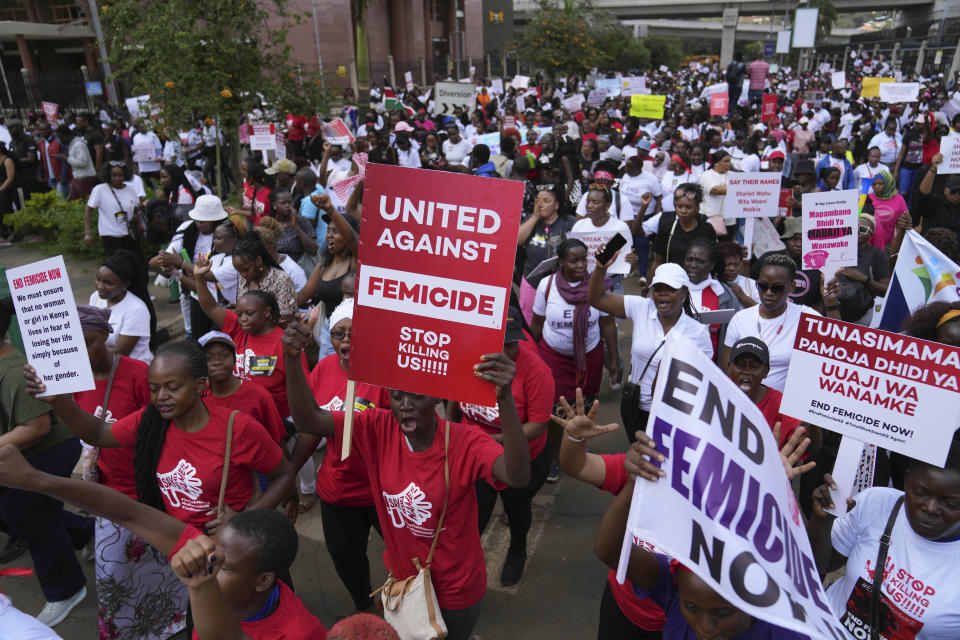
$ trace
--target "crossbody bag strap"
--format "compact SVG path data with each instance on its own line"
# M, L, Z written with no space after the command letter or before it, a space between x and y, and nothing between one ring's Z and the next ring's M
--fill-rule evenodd
M880 544L874 572L874 577L871 595L870 620L871 640L879 640L880 634L880 596L885 566L890 544L892 531L905 498L902 494L896 502L888 518L884 532L880 539Z
M443 508L440 516L438 522L433 541L426 562L426 566L430 567L441 529L443 525L447 508L450 490L449 463L449 448L450 420L445 422L444 449L444 481L445 487Z
M637 385L639 386L641 382L643 377L651 364L654 357L663 346L665 342L665 338L657 347L648 359L640 375L637 379Z
M669 262L670 248L675 230L678 223L678 218L675 213L675 219L671 227L670 233L669 233L664 256L665 261Z
M222 516L224 509L225 494L226 490L230 461L234 420L239 411L233 410L230 415L227 424L227 428L225 448L224 460L218 501L217 512L218 519Z
M124 213L124 217L126 220L127 213L120 201L118 196L112 186L108 184L107 185L119 207L120 211Z
M107 383L103 404L102 406L104 420L108 413L108 407L116 372L118 368L121 357L119 354L115 354L113 362Z

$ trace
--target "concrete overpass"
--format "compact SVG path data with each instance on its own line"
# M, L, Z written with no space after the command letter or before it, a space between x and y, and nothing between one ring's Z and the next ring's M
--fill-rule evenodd
M711 22L684 20L658 19L660 20L624 20L623 24L634 31L634 37L652 36L675 37L695 37L703 39L721 40L724 26L721 22ZM739 23L736 29L736 39L743 41L762 41L769 40L776 41L778 31L782 29L781 24L774 24L773 29L768 25ZM834 28L831 33L822 43L827 44L846 44L854 34L860 33L857 29L843 28Z
M593 7L611 12L623 21L642 19L675 18L680 14L686 18L711 17L722 17L724 10L737 9L740 16L770 15L783 15L797 7L797 3L772 0L739 0L724 2L710 2L705 0L609 0L594 0ZM837 12L851 12L899 10L929 14L929 19L939 19L941 11L953 0L832 0ZM516 24L525 24L528 14L536 10L536 3L531 0L514 0L514 19Z

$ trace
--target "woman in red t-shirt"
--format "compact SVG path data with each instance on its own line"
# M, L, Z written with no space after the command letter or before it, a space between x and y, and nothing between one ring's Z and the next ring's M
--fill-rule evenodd
M316 478L316 493L320 499L324 539L338 575L350 593L357 611L371 610L373 603L367 547L371 526L381 533L366 467L359 456L351 455L345 460L340 460L341 444L335 437L329 441ZM334 353L322 359L309 374L308 383L316 401L322 408L333 411L343 410L350 359L353 299L349 298L342 301L331 314L330 336ZM371 408L389 409L389 392L384 388L357 382L353 411L364 411ZM291 457L294 469L299 470L317 447L322 439L314 435L300 434Z
M248 508L274 508L293 491L293 473L280 448L262 426L246 414L238 413L234 417L223 513L218 516L218 503L227 444L227 426L232 411L205 405L202 398L206 388L207 368L205 356L194 342L183 341L166 345L158 353L148 370L151 404L110 425L84 411L67 395L44 397L72 431L85 441L99 447L124 447L134 451L134 480L138 499L196 527L216 531L237 512ZM35 397L44 395L46 387L30 366L24 372L27 392ZM248 506L254 490L250 471L258 471L270 477L270 486Z
M529 450L511 391L516 365L503 354L485 354L474 368L474 375L495 385L502 430L502 446L476 428L439 419L436 412L437 398L398 390L390 390L391 411L373 408L354 415L353 452L365 464L385 543L385 563L393 578L402 580L418 573L413 558L425 564L446 502L446 513L432 562L432 582L450 640L467 640L478 618L480 602L486 590L486 573L478 527L476 482L505 483L514 487L526 487L530 481ZM303 348L314 340L309 328L300 323L291 323L284 335L285 355L288 365L287 387L295 422L305 431L326 438L342 438L344 413L320 409L313 397L301 364ZM449 464L449 491L444 486L444 459Z
M499 493L510 527L510 543L500 577L501 586L513 586L521 578L525 567L527 537L532 521L532 501L545 482L552 458L547 446L547 425L550 421L554 400L554 380L550 369L537 353L536 346L528 343L522 329L522 317L518 308L510 307L505 337L504 354L516 364L516 374L511 387L514 401L529 446L531 465L531 483L524 488L504 488L499 490L483 482L476 485L479 513L479 529L482 535L490 519ZM502 441L498 407L451 401L447 407L447 419L477 426L498 442Z
M199 304L212 323L230 337L236 346L235 376L262 386L270 393L282 418L288 420L290 413L285 386L285 364L282 356L283 348L281 341L283 331L278 326L280 312L276 298L271 292L263 289L256 289L239 296L234 311L225 309L219 305L208 288L202 287L197 291ZM195 266L195 274L202 276L210 270L209 261L201 260Z
M110 638L136 633L149 640L167 639L184 628L188 594L186 589L173 574L164 558L152 550L144 540L131 531L105 518L97 517L95 521L95 571L97 587L99 628L104 629ZM146 363L113 352L106 347L106 338L112 331L109 321L110 310L86 305L76 305L95 384L95 389L73 393L73 399L80 408L108 423L112 423L147 406L150 400ZM132 452L121 448L97 449L84 444L83 467L84 479L103 484L136 500ZM143 599L158 592L168 596L150 607L140 606ZM103 407L108 385L110 389L109 405Z

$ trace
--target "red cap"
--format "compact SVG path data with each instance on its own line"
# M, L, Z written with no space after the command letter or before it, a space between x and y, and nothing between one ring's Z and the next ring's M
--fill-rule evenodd
M778 150L773 152L768 156L768 160L778 159L785 160L785 154L781 151Z

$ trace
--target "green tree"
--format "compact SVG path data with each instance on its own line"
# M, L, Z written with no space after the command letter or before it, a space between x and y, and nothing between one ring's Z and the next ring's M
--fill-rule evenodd
M596 52L590 26L595 22L595 10L588 0L564 0L562 5L555 0L536 0L537 8L517 42L517 52L522 59L545 71L548 76L553 77L585 72L595 66Z
M596 65L600 71L621 71L626 72L633 69L647 69L651 62L651 53L646 45L639 40L635 39L627 29L618 25L612 28L601 31L594 39L594 47L596 51Z
M680 40L676 38L669 38L658 36L649 36L642 41L647 50L650 52L650 60L649 64L651 68L658 69L661 65L665 65L670 68L677 68L683 64L685 55Z
M286 0L164 0L160 3L140 0L106 0L101 11L111 65L131 96L149 94L156 117L151 120L157 127L171 132L202 117L219 118L223 135L235 138L239 116L259 108L268 113L312 113L326 105L320 78L302 72L290 59L291 48L285 43L288 29L302 20L301 16L290 11Z

